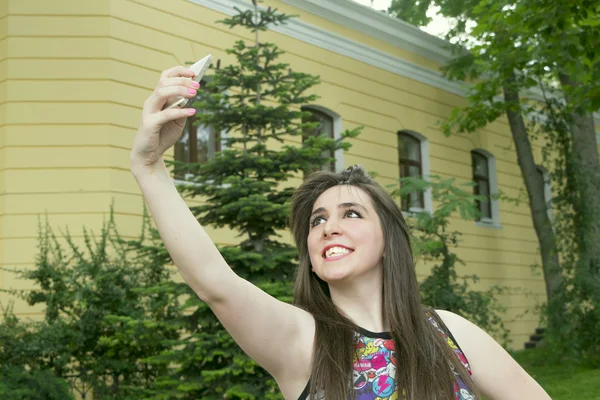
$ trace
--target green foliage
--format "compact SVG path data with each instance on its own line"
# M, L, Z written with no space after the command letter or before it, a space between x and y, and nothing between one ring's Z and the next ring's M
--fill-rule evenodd
M67 382L63 379L55 377L49 370L37 371L28 371L23 368L16 367L4 368L0 369L0 397L4 400L74 400L74 397Z
M36 323L20 321L15 315L11 304L7 308L2 307L2 319L0 323L0 398L8 400L36 400L40 399L55 400L69 400L73 398L69 385L67 381L55 375L40 362L39 354L49 342L38 336L36 330L40 325Z
M506 292L506 288L496 285L486 291L473 290L470 286L478 281L477 275L459 276L457 272L457 266L466 264L451 250L459 245L460 231L449 231L450 218L457 213L463 220L474 221L480 214L475 201L484 201L485 197L472 194L472 183L457 185L454 178L444 179L437 176L430 176L427 180L422 178L408 177L400 179L400 188L393 191L393 195L403 197L416 192L431 190L432 198L438 205L432 213L424 212L410 214L408 220L413 232L414 253L416 259L435 263L430 273L420 284L422 301L429 306L454 312L472 321L483 329L500 337L507 343L508 333L504 326L501 315L504 310L497 301L495 295Z
M32 280L35 288L29 291L9 291L32 305L44 304L44 321L37 323L21 323L13 317L6 318L0 333L5 341L2 351L10 364L52 370L54 374L69 380L74 388L84 397L92 391L97 399L138 398L146 391L135 389L147 385L166 372L166 368L153 366L144 360L148 356L158 354L167 347L165 341L180 335L163 321L179 317L183 311L177 302L167 295L162 287L168 283L170 272L152 252L132 252L130 245L147 242L143 236L129 244L118 235L112 216L97 236L85 230L83 250L76 244L68 232L59 241L48 224L40 228L39 251L35 268L16 272L22 278Z

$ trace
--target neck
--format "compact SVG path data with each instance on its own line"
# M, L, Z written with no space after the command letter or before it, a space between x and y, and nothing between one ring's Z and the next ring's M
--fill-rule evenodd
M382 268L375 268L369 276L361 276L360 278L349 281L342 281L329 284L331 298L334 304L352 321L359 326L367 330L374 332L382 332L390 330L385 324L383 316L382 283Z

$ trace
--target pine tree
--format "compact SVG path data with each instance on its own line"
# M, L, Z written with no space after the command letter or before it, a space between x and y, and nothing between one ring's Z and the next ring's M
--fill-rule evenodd
M201 198L204 204L191 208L201 225L229 229L241 238L239 245L219 247L225 259L236 273L282 301L291 302L292 284L297 264L297 252L295 247L281 240L278 233L286 229L290 198L294 190L287 180L300 178L332 161L326 155L340 148L346 150L351 146L344 139L358 135L360 129L343 132L336 140L312 134L320 123L306 122L310 114L302 110L301 106L315 101L317 97L306 92L319 83L319 77L293 71L288 64L277 61L285 53L272 43L264 43L259 40L259 33L284 23L291 18L270 7L264 10L253 0L253 6L246 10L237 9L237 14L220 22L231 28L239 27L252 32L253 41L238 40L226 53L234 56L238 63L221 68L218 62L205 91L201 91L193 104L200 111L193 123L212 127L217 132L229 132L228 137L219 138L226 149L203 164L174 164L176 172L182 168L193 175L192 184L181 187L183 196ZM185 319L177 321L189 334L156 361L177 366L172 374L158 382L157 398L207 399L216 398L239 399L282 399L273 379L241 350L221 325L208 306L191 296L186 306L193 310Z

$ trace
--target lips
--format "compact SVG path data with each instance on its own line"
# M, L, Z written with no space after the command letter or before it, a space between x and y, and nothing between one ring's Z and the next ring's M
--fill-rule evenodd
M345 246L338 244L332 244L325 247L322 253L322 257L326 260L336 260L344 257L349 254L351 254L354 250Z

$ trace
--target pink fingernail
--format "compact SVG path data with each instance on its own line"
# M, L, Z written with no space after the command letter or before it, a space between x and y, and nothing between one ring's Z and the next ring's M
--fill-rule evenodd
M196 109L188 109L188 113L191 115L195 114L196 113Z
M196 88L199 88L200 86L200 84L198 82L194 81L192 81L192 86Z
M189 89L188 92L193 95L194 95L198 92L197 91L193 89Z

